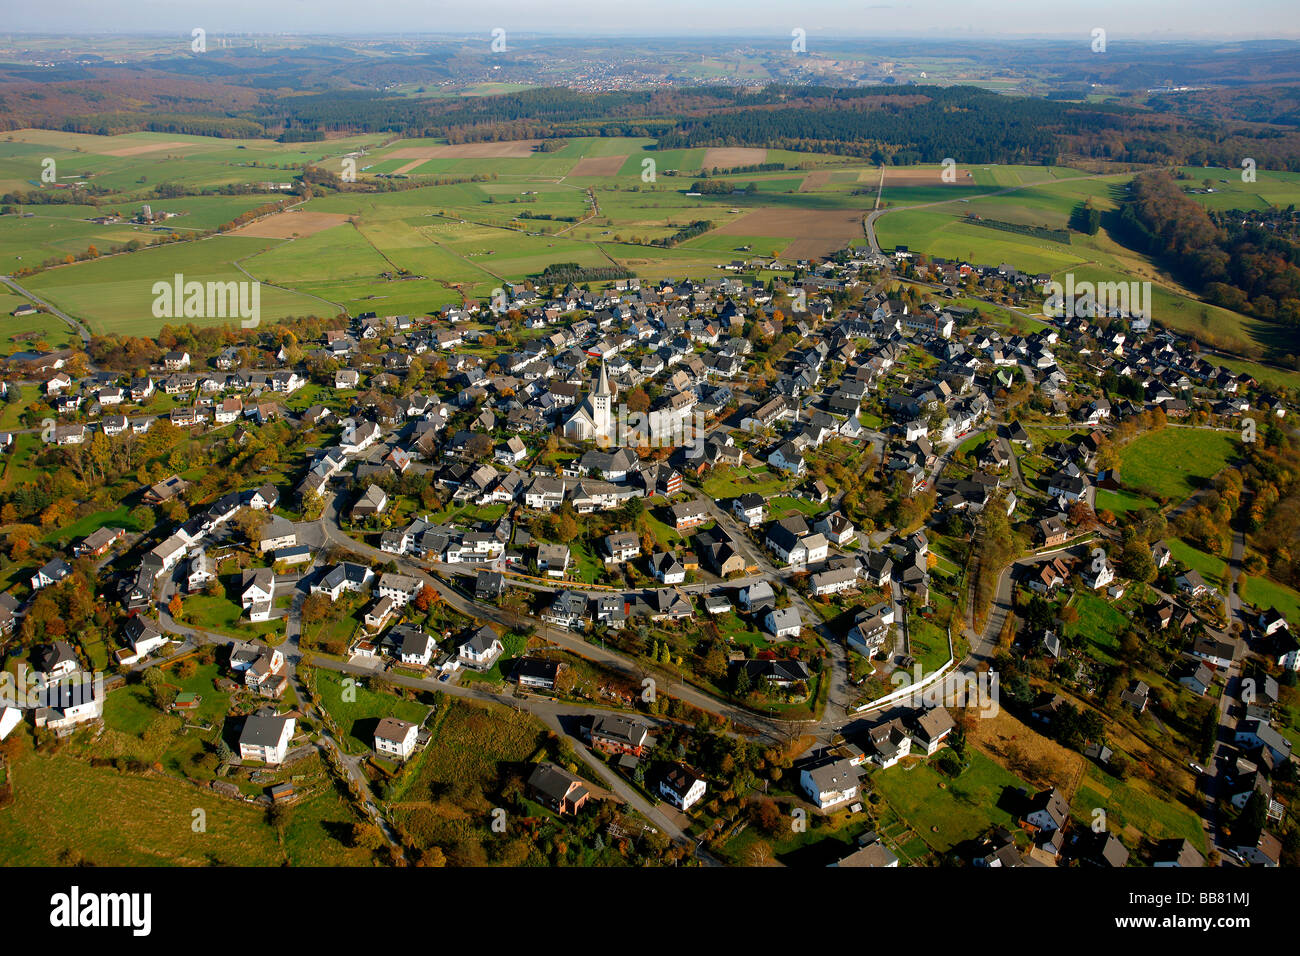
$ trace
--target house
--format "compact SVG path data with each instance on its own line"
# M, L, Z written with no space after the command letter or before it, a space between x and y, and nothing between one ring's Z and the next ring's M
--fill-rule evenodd
M858 773L847 757L824 761L804 768L800 771L800 788L812 803L823 810L854 800L858 793Z
M618 532L606 536L605 541L606 555L603 561L608 565L621 564L640 556L641 551L639 539L635 533L629 532Z
M589 798L590 793L580 779L557 766L551 763L544 762L536 765L527 782L527 790L539 802L560 814L577 813Z
M685 812L702 798L707 790L705 781L684 765L674 764L659 782L659 794L680 811Z
M246 718L239 740L240 760L258 760L270 765L277 765L284 762L296 728L296 721L294 717L259 713Z
M263 526L259 539L259 549L263 554L285 548L291 548L297 545L297 532L294 524L287 519L274 514L269 521Z
M649 560L649 569L653 577L667 585L680 584L684 582L686 574L685 568L673 552L660 552L651 556Z
M491 667L503 651L503 646L495 630L484 624L468 639L458 646L458 656L463 663L478 670L485 670Z
M414 751L419 729L416 724L391 717L385 717L380 720L376 728L374 742L376 751L382 755L395 757L403 761L409 758Z
M241 605L248 613L251 622L269 621L274 599L276 578L273 570L269 568L244 570L241 579Z
M97 557L101 556L109 550L113 544L125 537L125 529L104 527L93 532L73 548L74 556L87 556Z
M118 663L128 666L136 663L167 644L169 639L154 628L146 619L137 616L129 619L123 630L122 637L125 646L116 651Z
M401 641L397 645L399 658L402 663L424 667L429 665L435 647L433 637L417 627L399 625L390 631L390 637L394 642Z
M1023 825L1037 833L1050 833L1063 830L1069 819L1069 805L1059 790L1054 788L1039 792L1031 802L1022 820Z
M839 511L834 510L818 519L813 526L813 531L821 534L830 542L838 546L842 546L852 541L856 533L852 522Z
M41 647L33 654L33 666L46 680L55 681L76 671L79 665L75 651L68 642L60 640Z
M35 591L57 583L72 574L72 568L68 563L58 558L54 558L41 567L30 579L31 588Z
M916 720L913 735L914 745L923 748L927 756L934 755L955 728L955 723L947 709L941 706L936 706L927 710Z
M359 593L374 579L374 571L368 567L350 562L343 562L329 569L314 583L310 586L311 593L324 593L329 595L331 601L337 600L340 594L346 592Z
M588 734L593 748L605 754L627 754L642 756L649 748L651 741L647 725L637 719L617 714L602 714L593 718Z
M1292 743L1267 721L1257 717L1244 717L1235 729L1234 740L1237 745L1253 750L1266 751L1277 766L1290 760L1292 749Z
M845 867L888 868L896 868L899 864L899 858L880 842L873 832L863 835L863 842L858 848L827 866L839 868Z
M385 571L380 577L378 583L378 592L380 596L390 597L398 607L403 607L415 598L424 585L419 578Z
M1194 598L1199 597L1207 593L1209 589L1200 574L1194 569L1188 569L1176 577L1175 582L1178 589Z
M883 602L861 610L855 617L855 621L847 636L847 641L850 648L865 656L869 657L883 647L889 636L892 626L895 622L894 605L890 602Z
M558 578L563 578L571 561L571 552L568 545L548 543L539 543L537 550L537 571L549 577Z
M392 598L386 596L378 599L365 614L363 620L364 626L369 630L376 631L383 627L388 620L394 614L395 604Z
M1170 838L1159 842L1153 852L1151 865L1155 867L1168 868L1180 867L1185 868L1196 868L1205 866L1205 859L1186 838Z
M674 504L670 510L675 529L679 534L690 529L704 524L708 519L708 511L703 501L693 501Z
M84 672L75 671L64 675L58 681L36 689L34 693L36 705L33 716L35 726L39 729L51 729L60 735L70 734L76 725L101 718L103 714L105 693L102 680Z
M182 479L177 475L173 475L151 486L144 492L142 499L145 504L158 505L170 500L184 492L189 486L189 482Z
M350 513L350 520L354 522L376 515L382 514L388 506L388 497L385 491L377 485L370 485L353 506Z
M554 691L562 662L529 657L518 660L510 673L520 688Z
M853 564L813 574L810 579L810 589L814 596L823 597L836 594L856 587L858 582L858 564Z
M764 619L764 626L767 631L779 639L799 636L802 628L802 623L798 610L792 607L785 608L773 609L768 611Z
M754 528L760 527L764 520L765 500L762 495L751 492L734 499L732 510L737 519L749 527Z
M750 613L755 613L775 605L775 593L770 582L766 580L760 580L739 591L739 601L742 609Z
M1130 686L1120 694L1120 701L1129 706L1138 714L1144 713L1149 703L1150 695L1150 688L1143 682L1135 679Z
M504 594L506 587L504 575L500 572L490 571L484 569L477 573L475 581L475 598L481 601L498 599Z

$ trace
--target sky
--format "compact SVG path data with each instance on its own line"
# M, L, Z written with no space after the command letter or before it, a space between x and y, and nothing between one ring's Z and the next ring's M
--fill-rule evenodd
M454 34L490 34L493 29L577 36L789 36L794 27L805 30L810 40L818 36L888 36L965 38L1031 36L1089 36L1094 28L1103 27L1110 38L1207 40L1300 37L1300 5L1294 0L1248 0L1236 3L1215 0L815 0L609 0L297 0L1 0L6 9L0 31L101 34L175 31L187 35L198 26L211 33Z

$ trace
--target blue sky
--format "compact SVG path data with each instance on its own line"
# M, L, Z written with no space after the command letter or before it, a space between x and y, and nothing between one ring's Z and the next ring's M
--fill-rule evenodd
M497 26L509 31L585 35L609 34L706 36L711 35L788 37L795 26L807 30L810 52L817 36L942 36L968 39L983 36L1088 36L1094 27L1106 28L1109 38L1202 39L1300 37L1300 8L1294 0L1249 0L1245 3L1226 3L1221 0L1069 0L803 0L796 4L766 0L374 0L39 0L33 2L6 1L5 31L68 33L190 32L195 26L213 32L372 33L488 33Z

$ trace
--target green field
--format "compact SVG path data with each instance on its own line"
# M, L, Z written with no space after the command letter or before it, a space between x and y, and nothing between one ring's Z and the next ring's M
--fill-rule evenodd
M318 691L322 705L334 718L343 736L343 744L350 753L365 753L373 748L375 728L381 718L393 717L417 724L422 723L428 712L428 707L387 693L379 693L369 690L361 679L319 669L316 673ZM345 700L345 693L355 699ZM349 680L350 684L345 687L343 680Z
M872 786L933 850L945 852L965 840L975 838L994 824L1015 829L1016 819L1011 804L1011 793L1026 785L1023 781L981 753L971 751L970 765L956 780L943 775L926 762L909 762L876 772L870 778Z
M1235 433L1192 428L1167 427L1138 437L1125 445L1121 452L1120 478L1125 488L1141 493L1147 492L1176 505L1202 487L1237 455L1240 447Z

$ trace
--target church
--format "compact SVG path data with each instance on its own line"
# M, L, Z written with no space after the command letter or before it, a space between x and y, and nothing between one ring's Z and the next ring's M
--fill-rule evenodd
M564 423L564 434L566 438L578 441L592 440L603 446L613 444L615 424L613 412L615 393L610 384L606 366L602 360L599 378L595 391L588 395Z

